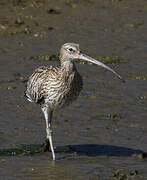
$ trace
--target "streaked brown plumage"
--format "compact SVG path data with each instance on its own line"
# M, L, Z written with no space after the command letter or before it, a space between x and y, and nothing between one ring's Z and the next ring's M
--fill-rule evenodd
M55 111L53 110L58 109L70 103L75 99L77 98L82 88L82 79L76 69L71 72L69 71L65 71L64 68L56 67L46 67L42 66L35 70L35 72L31 75L27 84L27 94L29 94L30 98L33 102L41 104L41 106L43 106L47 104L48 107L49 105L50 110Z
M47 67L43 66L36 69L32 75L30 77L27 84L26 97L27 97L29 101L37 103L41 105L41 108L44 114L46 122L46 127L47 137L49 140L51 148L53 159L54 161L55 159L55 155L52 142L51 129L51 125L52 115L54 111L55 110L63 107L69 104L76 99L79 95L83 85L82 78L78 72L74 63L74 59L82 59L93 63L103 67L111 71L112 72L122 80L123 80L122 77L113 70L107 66L100 62L85 55L80 52L79 45L74 43L65 43L61 48L60 52L60 56L61 66L57 67L51 67L53 66ZM48 120L48 116L49 114L49 118Z

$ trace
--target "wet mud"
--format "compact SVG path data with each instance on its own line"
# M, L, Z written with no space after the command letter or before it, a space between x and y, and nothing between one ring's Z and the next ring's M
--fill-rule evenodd
M146 60L147 56L146 48L147 38L147 2L136 0L132 1L126 0L56 0L36 0L1 0L0 3L0 107L0 179L32 179L39 180L54 179L81 180L85 179L96 180L127 180L131 179L136 180L147 179L147 70L147 64ZM44 65L55 65L59 64L58 57L60 46L66 42L74 42L79 43L82 51L87 54L102 61L118 72L126 79L126 84L119 81L112 73L91 64L84 64L82 61L76 62L78 70L83 77L84 83L84 87L77 101L68 107L59 111L54 114L53 125L53 138L57 159L55 162L52 161L50 152L44 152L43 143L45 140L46 135L44 118L39 106L26 101L24 97L24 93L27 80L35 68Z

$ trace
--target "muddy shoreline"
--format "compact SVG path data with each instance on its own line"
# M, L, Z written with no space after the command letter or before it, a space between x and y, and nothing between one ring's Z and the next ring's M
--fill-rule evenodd
M147 82L146 63L147 54L146 50L147 36L147 2L136 0L132 1L126 0L82 0L78 1L74 0L36 0L21 0L7 1L1 0L0 5L0 91L1 96L0 105L0 179L63 179L98 179L102 180L117 179L147 179L147 164L146 160L147 144ZM79 99L67 108L55 113L53 122L54 142L57 154L57 161L53 164L50 152L43 153L41 150L41 145L44 140L46 135L44 118L39 107L26 101L23 94L27 79L34 69L42 65L55 65L59 64L57 59L60 47L64 42L74 42L79 43L83 52L101 60L125 77L126 83L122 83L110 73L101 68L87 64L77 63L77 67L84 80L84 87Z

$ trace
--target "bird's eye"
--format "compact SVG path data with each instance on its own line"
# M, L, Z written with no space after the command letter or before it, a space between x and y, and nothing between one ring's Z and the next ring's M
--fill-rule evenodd
M71 52L74 50L71 48L67 49Z

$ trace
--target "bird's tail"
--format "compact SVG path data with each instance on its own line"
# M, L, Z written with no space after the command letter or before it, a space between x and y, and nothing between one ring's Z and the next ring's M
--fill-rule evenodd
M24 93L24 95L27 99L28 101L33 102L34 102L30 96L27 92L26 90Z

